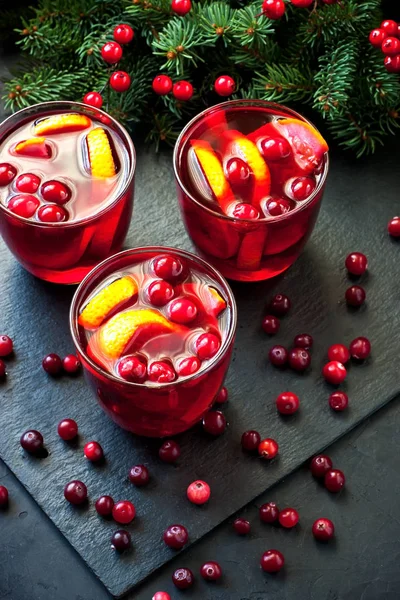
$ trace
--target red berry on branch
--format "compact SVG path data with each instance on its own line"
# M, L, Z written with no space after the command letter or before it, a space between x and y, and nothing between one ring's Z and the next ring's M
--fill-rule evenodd
M312 6L310 5L313 4L314 0L290 0L293 5L300 8Z
M215 92L219 95L225 97L230 96L235 91L236 85L234 79L228 75L221 75L215 80L214 87Z
M400 236L400 217L397 216L392 218L387 227L388 231L388 232L392 237L399 238Z
M392 20L386 20L381 23L380 28L380 29L384 30L388 37L389 36L396 36L398 32L398 26L396 21Z
M17 169L12 165L9 163L1 163L0 166L0 186L5 186L12 182L17 173Z
M104 61L110 64L114 64L120 61L122 57L123 51L121 45L116 42L108 42L104 44L101 50L101 55Z
M173 85L172 81L170 77L166 75L159 75L154 78L152 83L152 87L154 92L158 95L166 95L172 91Z
M130 25L126 24L118 24L114 29L113 36L115 41L121 44L127 44L131 42L134 36L134 32Z
M128 90L131 84L131 79L128 73L121 71L115 71L110 77L110 85L113 90L117 92L124 92Z
M382 46L383 41L387 38L387 33L382 29L377 28L371 31L369 35L369 40L372 46L373 46L377 48L381 48Z
M359 252L353 252L347 256L345 261L345 265L348 271L353 275L359 276L363 274L367 269L368 262L367 257L363 254Z
M283 0L264 0L262 6L262 11L265 16L272 20L276 20L281 18L284 14L286 9L285 4Z
M384 64L386 69L389 73L400 73L400 54L393 56L386 56L384 60Z
M84 97L83 98L83 103L87 104L96 108L101 108L103 101L101 94L97 92L93 91L86 93Z
M184 16L185 15L191 10L191 0L172 0L171 4L171 8L174 12L180 16Z
M395 37L391 36L393 37L387 37L383 42L381 48L382 48L382 52L386 55L394 56L400 53L400 40Z
M322 0L323 3L329 5L335 4L339 1L337 0Z
M187 81L181 80L183 81L176 82L173 86L173 95L177 100L182 101L187 101L191 99L193 95L193 87L191 83Z

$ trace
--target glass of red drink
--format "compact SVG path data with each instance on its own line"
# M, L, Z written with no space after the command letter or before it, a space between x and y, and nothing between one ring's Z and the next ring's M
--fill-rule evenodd
M290 109L271 102L251 100L234 100L214 106L197 115L182 131L176 143L173 160L179 202L186 229L200 253L228 278L236 280L253 281L268 279L281 273L291 266L300 253L313 229L319 210L329 166L327 144L314 126L302 116Z
M120 250L130 223L133 206L134 176L136 161L134 146L126 130L105 112L80 103L56 101L38 104L19 111L0 124L0 231L7 245L16 258L29 272L44 280L66 284L78 283L100 261Z
M188 429L200 420L213 403L223 383L230 361L236 326L236 307L233 295L225 279L209 264L189 252L166 247L145 247L124 251L107 259L92 270L81 283L73 298L70 314L70 326L76 348L83 365L86 379L105 412L120 426L139 435L158 437L173 435Z

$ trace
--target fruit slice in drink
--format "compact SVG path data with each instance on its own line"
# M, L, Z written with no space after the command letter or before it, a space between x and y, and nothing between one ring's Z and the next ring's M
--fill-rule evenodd
M138 291L138 287L136 282L131 276L126 276L116 280L96 294L84 308L79 316L78 323L87 329L94 329L100 326L103 321L109 316L111 312L123 303L137 295Z
M176 296L181 295L190 297L196 304L198 311L198 317L195 321L203 320L210 316L214 317L216 319L225 309L227 305L225 300L220 294L217 289L209 285L206 285L194 282L187 282L176 287Z
M88 128L91 124L90 118L84 115L73 113L66 114L59 114L48 117L39 121L35 124L34 129L36 135L53 135L62 133L75 132L81 131Z
M267 236L267 232L265 228L261 228L245 233L239 249L236 262L239 269L246 270L251 270L251 271L259 269Z
M28 157L48 159L51 157L51 149L50 145L46 143L46 137L38 137L36 138L30 138L22 141L16 144L14 148L14 152L19 155Z
M236 254L240 244L240 235L232 225L221 218L215 217L210 218L204 211L198 212L186 209L185 216L192 240L198 246L200 250L207 254L219 259L227 259L231 258Z
M291 145L296 162L301 169L308 173L312 172L315 168L319 166L324 155L329 149L325 140L315 128L306 122L294 118L278 119L274 124L279 133L288 140Z

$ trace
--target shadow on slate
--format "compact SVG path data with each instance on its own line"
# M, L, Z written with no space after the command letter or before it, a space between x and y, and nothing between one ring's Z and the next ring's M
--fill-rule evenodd
M386 223L398 210L397 167L400 153L390 150L368 161L351 162L348 155L334 157L320 219L305 252L288 273L272 282L233 285L239 311L237 340L228 379L230 401L225 410L230 426L225 435L212 441L198 428L179 437L183 452L177 467L161 464L157 457L158 442L136 438L118 429L102 412L81 378L49 379L41 369L42 356L52 351L64 355L73 350L68 323L68 308L74 289L42 283L23 271L2 244L0 251L3 284L0 302L1 329L15 339L16 357L9 363L9 376L2 386L0 444L2 458L113 595L122 595L175 555L160 541L164 527L177 521L188 527L192 543L297 467L312 454L330 444L393 397L400 388L397 372L400 338L393 334L398 307L398 260L400 248L386 233ZM157 155L139 148L134 216L126 246L165 244L192 249L178 213L170 154ZM351 365L344 389L350 396L350 409L344 414L331 413L327 401L331 388L325 384L320 374L328 345L335 342L347 343L359 334L370 337L374 352L364 365ZM119 558L110 549L110 537L116 526L97 517L93 502L100 494L111 494L115 500L130 499L136 504L138 516L130 527L134 543L133 551ZM269 348L275 343L290 345L295 335L304 331L315 336L312 369L304 375L276 370L265 361ZM350 284L343 265L346 254L353 250L367 252L370 272L363 282L367 291L367 304L357 312L348 310L343 300L345 288ZM279 458L270 464L242 454L239 437L247 428L257 428L263 436L274 437L280 444ZM292 298L292 312L282 321L281 332L274 338L268 338L259 329L268 296L279 291ZM19 446L19 436L26 428L37 428L43 433L49 456L42 461L25 455ZM89 508L77 511L63 500L63 487L70 479L81 479L87 484L91 501ZM206 479L212 488L212 500L207 507L195 508L185 498L186 486L196 478ZM276 412L274 400L279 393L289 389L301 396L301 411L294 418L282 419ZM57 422L66 416L77 419L81 434L78 447L69 446L57 437ZM147 464L153 477L149 486L139 491L127 481L128 469L135 463ZM82 445L93 438L101 442L108 460L98 468L83 459Z

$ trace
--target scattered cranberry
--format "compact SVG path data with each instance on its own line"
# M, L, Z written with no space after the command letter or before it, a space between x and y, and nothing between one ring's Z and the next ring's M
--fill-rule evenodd
M353 275L359 276L363 274L367 269L368 262L365 254L358 252L352 252L346 257L345 264L347 271Z
M273 459L278 453L279 449L278 443L274 440L270 438L266 438L260 442L258 448L258 452L261 458L269 460Z
M397 216L392 218L390 222L388 224L388 232L391 236L396 238L400 237L400 217Z
M86 443L84 447L84 454L87 459L92 462L98 462L104 458L104 454L103 450L101 446L98 442L94 441L89 441L91 442Z
M270 573L275 573L281 570L284 565L285 560L283 554L277 550L272 549L267 551L262 555L260 563L263 571Z
M178 589L182 590L190 588L194 583L194 576L191 570L187 568L181 568L174 571L172 576L172 580L174 584Z
M111 544L114 549L118 552L123 552L127 550L131 547L131 536L129 532L125 530L117 530L113 535L111 539Z
M78 432L78 426L75 420L67 418L62 420L58 425L58 435L65 441L69 441L73 439L77 436Z
M392 20L386 20L381 23L380 28L382 30L388 35L386 36L396 36L398 31L398 27L396 21Z
M163 280L156 280L151 283L147 289L147 293L150 301L153 305L158 307L163 306L169 302L174 296L174 289L171 284Z
M98 498L95 504L95 508L98 514L104 517L106 517L111 516L114 505L114 501L112 497L110 496L105 495Z
M215 581L219 580L222 576L222 570L220 566L217 562L211 561L202 565L201 570L200 568L200 573L203 578L208 581Z
M201 480L197 480L190 484L187 489L187 496L190 502L197 505L202 505L206 503L209 499L211 494L210 486L206 482Z
M345 297L346 301L349 306L357 307L361 306L364 302L366 298L366 293L364 289L360 286L355 285L350 287L346 290Z
M47 204L39 208L37 215L39 220L43 222L61 222L67 220L68 216L67 211L62 207L55 204Z
M291 204L289 200L285 198L270 198L266 203L265 209L269 215L274 216L279 216L285 214L291 210Z
M278 345L271 347L269 354L269 359L271 363L275 366L279 367L283 367L287 363L288 359L288 352L285 347Z
M24 173L17 177L15 182L15 186L17 190L23 193L35 194L39 187L40 183L40 179L37 175L30 173Z
M316 455L312 460L310 466L311 471L313 476L319 478L324 477L327 472L331 469L333 465L332 461L329 456L325 455Z
M126 381L134 383L142 383L146 379L147 375L147 369L146 365L135 356L124 356L119 362L117 366L117 371L119 376Z
M346 377L347 373L346 369L342 363L338 361L330 361L323 367L322 374L326 381L334 385L338 385L344 381Z
M276 294L272 299L269 305L269 309L271 313L276 316L282 316L286 315L289 310L291 306L290 299L285 295L281 294Z
M0 358L0 377L1 379L5 377L6 373L6 363L2 360Z
M260 521L267 523L273 523L277 521L279 517L279 510L275 502L271 502L265 504L260 507L259 511Z
M233 522L233 526L237 534L242 535L248 535L251 529L250 523L249 521L242 518L238 518Z
M324 479L324 483L326 488L331 492L337 493L342 489L345 483L345 478L344 474L341 470L337 469L331 469L326 472Z
M15 177L17 173L17 169L12 165L9 163L0 163L0 186L6 186L10 184Z
M242 159L234 157L228 160L225 169L226 175L231 185L235 185L240 186L247 182L250 176L251 172L249 166Z
M336 391L331 394L329 398L329 404L331 408L335 411L339 412L344 410L347 408L348 404L348 397L346 393L341 391Z
M43 369L49 374L53 376L59 375L62 369L62 361L60 357L55 353L51 353L44 358L42 362Z
M56 180L51 180L44 183L41 187L41 192L43 199L47 202L54 203L62 205L68 202L71 197L71 192L67 186L61 182Z
M214 436L218 436L222 434L226 430L227 423L226 419L224 415L221 411L210 411L204 416L203 421L203 427L206 432Z
M142 487L148 484L150 478L148 468L144 465L134 465L130 470L128 475L129 479L134 485L138 487Z
M290 350L288 357L288 361L291 368L299 372L303 372L310 366L311 362L311 356L308 350L301 348L294 348Z
M19 194L19 195L14 196L8 201L7 207L10 211L19 216L24 218L28 218L32 217L35 213L39 206L39 200L35 196L26 194L26 195Z
M157 361L150 364L148 368L148 377L150 381L158 383L169 383L174 381L176 375L174 370L172 366L165 362L161 361Z
M220 347L220 340L215 334L209 333L204 333L197 338L195 342L195 350L197 355L200 360L205 360L210 359L216 355Z
M85 502L87 498L87 489L86 485L82 482L78 480L73 480L66 484L64 491L64 496L67 501L75 505L79 505Z
M193 301L186 297L182 297L174 300L169 304L168 311L170 320L176 323L185 325L192 322L196 318L197 314L197 308Z
M294 346L297 348L302 348L306 350L310 350L313 344L313 337L308 334L304 333L302 334L298 334L294 339Z
M330 346L327 353L329 361L337 361L343 364L345 364L349 361L350 357L350 353L346 346L342 344L334 344Z
M291 508L285 508L279 512L279 522L283 527L287 528L291 528L297 525L299 518L299 514L295 509Z
M312 528L312 532L315 538L320 541L327 541L331 539L334 535L334 530L335 530L333 522L329 519L321 518L316 520L313 524Z
M258 448L261 441L261 436L257 431L253 430L248 430L243 433L241 439L241 444L243 449L250 452L258 451Z
M295 413L299 408L300 403L297 395L292 392L283 392L277 397L276 402L277 410L282 414L287 415L291 415Z
M135 518L136 512L135 506L130 501L126 500L122 500L113 505L112 512L112 516L114 520L118 523L123 524L127 524L131 523L134 518Z
M42 435L39 431L35 430L26 430L22 435L20 439L20 444L24 450L31 454L35 454L40 452L43 448L43 444L44 440Z
M157 592L156 592L152 598L152 600L172 600L170 595L167 592L161 591Z
M370 355L371 349L371 344L367 337L358 337L351 342L349 348L351 357L358 360L365 360Z
M8 501L9 497L8 490L5 486L1 485L0 486L0 508L4 508L8 506Z
M154 259L153 264L153 268L154 272L160 279L164 279L173 283L174 282L181 277L184 271L184 267L182 263L178 258L171 255L160 255Z
M68 355L63 358L62 362L62 366L64 371L70 374L75 374L80 370L81 364L79 360L75 355L71 354Z
M182 525L177 524L169 526L164 532L163 535L163 539L165 543L168 547L173 549L178 550L182 549L187 543L189 538L187 529Z
M228 391L226 387L222 387L217 395L215 399L215 402L218 404L223 404L227 402L228 400Z
M279 332L280 325L280 321L276 316L272 315L266 315L263 320L262 325L263 330L269 335L274 335Z
M314 179L310 177L299 177L294 179L290 185L290 190L291 194L296 201L303 201L307 199L311 195L315 189L316 184Z
M184 377L189 376L195 373L200 369L201 365L201 361L197 357L193 356L189 356L181 359L175 364L175 369L178 375Z
M261 140L260 145L261 152L267 161L276 161L281 160L288 157L291 153L291 147L288 141L284 138L280 136L274 137L266 137Z
M372 46L376 47L377 48L381 48L382 46L383 41L386 39L387 35L385 31L381 29L377 28L377 29L372 30L369 35L369 40Z
M260 214L257 208L252 205L248 203L239 203L234 206L232 214L233 217L244 220L254 220L259 218Z
M11 338L9 336L5 335L0 335L0 357L5 357L9 355L13 352L13 342Z
M168 463L173 463L177 461L180 456L181 452L180 448L177 442L170 440L166 440L162 445L159 450L159 456L162 461Z

